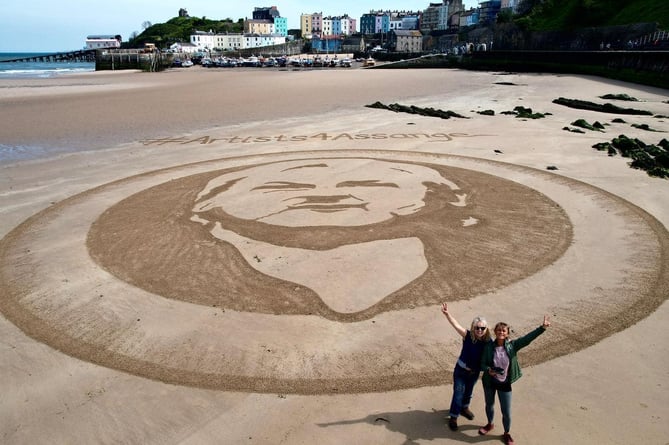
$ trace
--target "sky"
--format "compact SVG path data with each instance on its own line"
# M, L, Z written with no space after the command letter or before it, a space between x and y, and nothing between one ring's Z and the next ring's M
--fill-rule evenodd
M4 2L0 15L0 52L53 52L77 50L84 48L86 36L95 34L120 35L125 42L133 32L141 33L144 22L163 23L178 15L178 10L185 7L190 17L206 17L214 20L229 18L236 20L240 18L251 18L254 7L264 7L277 6L281 16L288 18L288 29L299 28L300 14L320 12L327 16L338 16L346 14L358 20L362 14L374 10L402 10L419 11L427 8L430 0L339 0L335 1L275 0L264 2L241 0L116 0L106 2L93 2L89 0L22 0ZM464 0L465 8L478 6L478 0Z

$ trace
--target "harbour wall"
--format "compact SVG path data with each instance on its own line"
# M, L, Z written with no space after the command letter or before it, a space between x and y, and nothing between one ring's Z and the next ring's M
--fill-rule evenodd
M516 51L496 50L475 52L458 56L442 54L428 56L391 63L380 64L374 69L429 68L455 68L477 70L500 71L537 72L581 74L593 75L669 89L669 51ZM383 56L377 58L382 61Z

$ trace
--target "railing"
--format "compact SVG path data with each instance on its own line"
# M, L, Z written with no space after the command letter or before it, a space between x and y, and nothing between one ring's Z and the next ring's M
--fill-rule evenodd
M668 45L669 39L669 31L663 30L659 30L648 34L629 42L627 46L632 48L626 48L629 49L643 49L647 50L658 49L666 49Z
M20 58L4 60L0 61L1 62L70 62L75 61L79 62L83 61L88 62L94 62L96 58L96 50L74 50L76 51L62 52L49 54L29 56Z

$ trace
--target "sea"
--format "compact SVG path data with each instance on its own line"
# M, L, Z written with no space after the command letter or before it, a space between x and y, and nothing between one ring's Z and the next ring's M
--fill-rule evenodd
M54 52L0 52L0 79L54 78L63 75L90 72L95 71L95 62L37 62L33 61L21 62L3 62L7 60L53 54ZM60 147L11 146L3 143L0 133L0 166L17 161L34 159L51 156L63 152L70 151L66 148Z
M65 74L72 74L86 72L95 71L95 62L36 62L32 61L22 62L4 62L8 60L52 54L55 52L0 52L0 79L17 78L47 78L59 76Z

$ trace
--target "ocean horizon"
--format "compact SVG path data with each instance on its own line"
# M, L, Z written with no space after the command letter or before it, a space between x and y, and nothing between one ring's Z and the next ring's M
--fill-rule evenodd
M43 51L39 52L0 52L0 79L23 78L46 78L55 77L66 74L95 71L95 62L73 62L69 61L61 62L41 62L37 61L17 62L5 62L8 60L30 57L34 57L59 53L52 51Z

